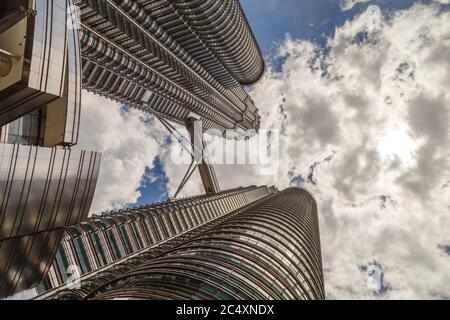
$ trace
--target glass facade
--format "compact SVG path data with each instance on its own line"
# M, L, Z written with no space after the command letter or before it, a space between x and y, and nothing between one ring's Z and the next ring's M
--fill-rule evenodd
M73 244L78 261L80 266L83 273L90 272L91 268L86 251L86 250L81 239L80 238L77 238L73 239Z
M111 247L113 256L115 260L122 258L122 254L120 249L116 238L112 229L106 231L108 241Z
M99 235L97 233L94 233L90 234L91 239L93 248L93 250L96 254L98 259L99 266L103 266L103 265L107 264L107 260L106 256L105 251L101 242L100 239Z
M189 238L187 242L166 253L146 259L136 268L123 273L107 285L101 286L87 295L88 299L111 299L120 298L143 299L247 299L251 300L284 299L325 299L316 202L308 192L299 188L289 188L283 191L269 195L247 207L232 213Z
M43 123L44 119L42 116L43 109L37 109L39 110L30 113L12 122L8 126L8 134L6 142L10 144L37 145L43 145Z
M150 299L321 299L325 297L316 202L305 189L290 188L280 192L274 187L250 187L225 191L218 194L193 197L166 203L125 210L92 218L87 224L94 226L99 221L108 221L103 227L86 228L86 224L70 227L66 232L65 241L70 243L75 235L80 238L89 238L93 234L107 234L108 244L103 248L112 252L114 264L110 263L91 272L83 272L82 290L66 290L57 277L44 279L44 283L51 283L49 290L37 299L113 299L117 298ZM147 246L141 249L135 245L145 233L138 230L138 221L146 221L150 233L157 234L162 220L167 224L164 229L175 229L175 224L181 226L183 218L189 218L192 224L171 235L160 233L161 238L153 244L146 239L141 239ZM77 256L79 252L66 252L66 256ZM63 250L72 250L64 243L59 247ZM123 258L116 258L118 250ZM57 269L55 264L50 270ZM211 215L208 220L205 213Z
M151 205L95 216L80 224L69 227L66 231L58 250L60 256L68 257L64 263L65 269L61 267L60 258L56 259L50 270L50 274L56 274L56 277L48 277L42 282L47 283L48 295L53 295L63 289L67 276L63 274L67 269L67 264L78 266L85 282L92 288L92 281L99 283L98 279L102 279L107 273L109 279L114 268L127 265L128 260L133 255L143 256L164 251L171 247L168 243L173 242L178 243L183 240L185 236L200 232L202 227L237 210L243 205L248 205L275 192L275 188L259 187L249 187L230 190L211 196L205 195L186 198L170 202ZM203 208L207 205L225 201L227 198L229 206L218 206L208 212L207 218ZM189 218L191 222L190 224L182 223Z
M58 270L61 277L61 281L65 282L67 279L67 270L69 266L67 259L67 257L64 251L62 248L58 248L55 258L54 265L56 265Z

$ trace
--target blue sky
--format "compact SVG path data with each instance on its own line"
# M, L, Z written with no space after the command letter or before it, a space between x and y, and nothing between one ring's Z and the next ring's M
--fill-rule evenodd
M378 0L356 4L351 10L342 11L338 0L241 0L241 4L261 49L265 57L277 70L280 66L281 60L272 60L278 45L282 43L288 33L294 39L301 39L321 43L334 35L335 28L343 25L345 21L366 10L369 5L374 4L379 5L384 14L397 10L408 8L417 1L411 0ZM155 155L154 168L147 168L140 188L141 196L136 203L130 205L142 205L166 200L168 196L167 191L167 183L168 179L161 165L159 157ZM429 3L429 0L424 0L423 3Z
M384 12L395 10L408 8L416 1L412 0L380 0L357 4L349 11L342 11L338 0L241 0L241 4L245 12L257 40L264 54L269 56L276 49L276 45L281 43L284 39L287 32L295 39L301 39L319 42L323 41L327 37L332 36L336 27L344 24L346 20L351 19L354 15L366 10L369 5L374 4L379 5ZM421 1L427 3L431 1Z
M144 176L143 182L140 188L141 195L135 205L141 205L145 204L158 202L167 200L167 183L168 179L163 169L159 156L156 156L153 162L155 167L151 168L147 167Z

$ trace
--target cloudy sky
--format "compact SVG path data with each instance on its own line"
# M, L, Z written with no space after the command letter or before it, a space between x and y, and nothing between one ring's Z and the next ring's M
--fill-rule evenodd
M261 129L279 130L280 161L278 170L270 175L262 175L258 165L217 165L216 169L222 189L253 184L273 184L282 189L289 186L302 186L312 191L318 202L327 299L361 298L380 299L407 298L450 299L450 90L450 0L411 1L407 0L301 0L242 0L241 2L268 63L265 77L249 90L262 116ZM173 194L187 167L174 164L170 156L172 145L165 129L152 117L84 92L80 147L103 151L103 161L92 213L163 200ZM196 173L183 190L183 194L194 194L202 191L199 177ZM369 284L374 268L381 272L382 284L376 290ZM381 18L373 23L374 8L381 8Z

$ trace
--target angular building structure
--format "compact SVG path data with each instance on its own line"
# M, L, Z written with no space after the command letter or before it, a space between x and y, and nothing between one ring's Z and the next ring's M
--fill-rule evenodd
M49 269L66 227L78 223L87 218L93 197L99 169L101 155L96 152L70 149L77 143L80 118L81 96L81 62L78 30L69 26L67 22L71 17L68 11L73 1L13 0L1 0L0 5L0 298L34 286L41 281Z
M40 134L43 146L71 146L77 143L80 113L81 87L81 62L78 30L69 26L67 22L71 17L68 13L68 9L73 0L61 1L52 1L6 0L1 3L0 18L0 67L2 71L0 77L0 127L33 112L35 117L39 117ZM8 136L8 128L2 128L2 136Z
M37 299L246 299L321 299L325 298L324 289L316 202L307 191L297 188L290 188L280 192L276 188L263 186L234 189L217 194L193 197L166 203L132 209L92 218L84 223L68 228L48 277L37 290L42 293ZM65 272L72 264L78 266L82 273L80 287L74 288L73 283L67 284Z
M50 267L66 227L79 222L87 218L94 193L100 162L100 155L95 152L80 151L58 148L41 148L37 146L31 146L15 144L0 144L0 297L32 287L42 280Z
M254 103L243 87L257 81L264 73L264 60L238 0L217 1L213 0L156 1L138 0L74 0L81 13L81 52L83 64L83 86L89 90L147 112L154 113L179 124L183 125L188 117L200 118L204 129L215 129L222 133L227 129L235 130L245 136L246 130L259 128L260 117Z
M203 225L221 217L239 208L247 205L276 191L272 188L262 187L249 187L231 190L208 196L204 195L191 197L163 203L109 213L93 217L81 223L67 228L57 253L56 258L46 278L38 289L39 291L62 287L67 281L67 271L72 266L77 266L81 276L93 280L98 272L141 252L160 246L169 240L187 233Z

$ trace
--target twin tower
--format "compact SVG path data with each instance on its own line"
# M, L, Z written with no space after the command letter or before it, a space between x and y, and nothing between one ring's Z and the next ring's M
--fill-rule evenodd
M0 298L26 290L26 296L38 299L319 299L324 298L324 289L316 202L306 190L291 188L279 192L275 187L251 187L220 191L212 168L209 164L198 165L207 194L88 217L101 162L101 153L72 149L78 139L83 89L152 114L168 124L189 125L201 123L201 131L212 129L224 135L228 129L245 138L249 130L259 130L261 115L243 86L253 84L263 76L265 66L261 53L238 0L1 0L0 8Z

